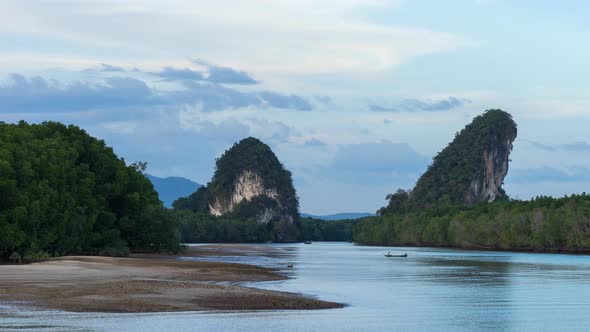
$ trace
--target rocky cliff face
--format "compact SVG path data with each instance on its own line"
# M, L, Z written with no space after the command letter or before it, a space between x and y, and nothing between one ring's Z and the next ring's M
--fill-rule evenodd
M509 157L512 150L512 144L517 135L517 127L510 114L499 110L488 110L476 118L455 136L454 140L437 155L433 159L433 163L417 182L415 188L409 192L401 190L394 194L388 196L389 205L378 212L382 214L409 211L416 209L433 207L443 205L471 205L483 202L490 202L506 197L502 184L508 171Z
M285 169L276 156L267 145L255 138L249 137L235 144L222 155L216 162L216 170L212 181L187 198L179 199L173 206L178 209L188 209L197 212L208 213L215 216L225 216L233 218L255 220L259 223L268 224L275 232L275 240L282 241L292 241L297 239L299 233L298 224L298 199L292 183L291 173Z
M501 186L508 171L509 157L512 148L512 144L516 135L516 131L513 136L505 137L505 141L501 142L496 145L486 147L483 152L483 169L479 173L476 179L472 180L469 186L465 199L466 205L472 205L481 202L492 202L499 197L506 196Z
M249 170L243 170L235 181L231 193L228 198L216 197L209 206L210 214L217 216L221 216L233 212L235 208L239 203L252 201L252 199L259 196L263 196L269 198L278 202L278 193L276 188L265 188L264 180L256 173ZM265 217L260 218L259 222L267 223L270 221L268 217L272 212L273 209L264 209L261 214Z

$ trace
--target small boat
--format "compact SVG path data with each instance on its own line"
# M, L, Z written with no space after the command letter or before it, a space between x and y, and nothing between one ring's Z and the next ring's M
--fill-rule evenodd
M383 255L386 257L397 257L404 258L408 256L407 253L405 253L402 255L393 255L389 253Z
M310 244L313 242L311 240L308 240L304 241L304 244Z

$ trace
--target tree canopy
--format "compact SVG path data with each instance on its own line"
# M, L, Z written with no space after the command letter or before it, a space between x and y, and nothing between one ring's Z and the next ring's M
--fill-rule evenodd
M405 212L416 209L428 208L440 205L468 205L479 202L482 198L476 198L475 202L470 202L467 198L471 185L477 182L481 189L483 177L490 175L484 173L486 161L484 157L486 151L498 151L496 158L505 159L499 161L508 163L507 159L512 147L512 142L517 136L517 126L510 114L498 109L491 109L474 118L472 122L455 135L455 139L433 158L433 162L419 179L413 190L409 191L399 190L395 193L388 196L389 205L378 212L382 214ZM507 199L504 190L499 188L501 199Z
M490 202L483 200L469 202L464 199L469 187L480 180L485 167L484 153L494 150L506 166L503 170L507 171L509 149L517 133L516 125L509 114L500 110L489 110L476 118L460 132L456 134L455 139L433 159L433 163L411 191L400 190L386 197L390 204L379 211L379 216L362 219L354 227L353 234L354 240L364 244L383 245L414 245L447 246L476 249L489 249L586 252L590 251L590 196L585 194L554 198L542 196L529 201L510 200L500 186L500 199Z
M167 250L174 251L180 248L176 222L162 205L151 183L144 175L145 164L139 163L127 166L103 141L92 137L77 126L67 126L54 122L45 122L41 124L30 124L21 121L17 124L0 123L0 257L6 258L16 253L26 256L39 254L58 255L75 253L84 254L123 254L129 250L156 251Z
M507 200L480 204L468 207L450 206L365 218L356 225L353 234L354 240L364 244L381 245L402 245L447 246L472 249L517 250L583 252L590 252L590 195L584 194L558 198L542 196L529 201Z
M254 197L248 201L244 200L235 205L232 210L216 220L256 220L265 209L275 211L274 216L270 221L270 225L273 230L273 240L282 241L294 241L300 236L298 227L299 211L298 198L292 182L291 172L287 170L268 146L256 138L248 137L236 143L226 151L216 160L215 171L212 180L205 186L200 188L188 197L178 199L173 203L174 210L190 210L197 213L206 214L210 213L210 206L215 202L228 202L234 192L236 181L246 171L256 174L262 180L264 188L271 189L277 193L276 199L261 195ZM203 218L190 218L190 220L203 224Z

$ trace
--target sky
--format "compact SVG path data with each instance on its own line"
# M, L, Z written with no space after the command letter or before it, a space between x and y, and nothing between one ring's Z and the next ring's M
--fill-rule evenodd
M128 162L148 161L148 172L157 176L182 176L203 184L212 178L215 159L236 141L252 135L267 143L293 175L302 212L317 214L359 211L373 212L385 204L385 195L399 188L410 188L433 159L473 117L488 109L499 108L512 114L519 127L504 188L511 197L525 199L540 195L561 195L590 191L590 88L589 1L496 0L247 0L185 1L179 0L0 1L0 121L11 122L22 120L36 123L49 120L78 125L103 140Z

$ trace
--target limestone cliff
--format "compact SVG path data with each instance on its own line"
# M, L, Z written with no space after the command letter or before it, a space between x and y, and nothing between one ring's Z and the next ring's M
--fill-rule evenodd
M512 143L515 138L516 130L513 136L506 137L504 142L486 147L483 152L483 168L476 178L471 181L468 191L465 197L465 203L469 205L475 204L479 202L492 202L498 197L506 196L501 186L508 171L509 155L512 148Z
M232 212L236 206L244 201L252 201L252 199L258 196L264 196L274 200L278 201L278 193L276 188L266 188L262 179L257 173L249 170L243 170L234 183L233 188L229 197L215 197L211 204L209 206L210 213L213 215L220 216Z
M413 190L409 192L401 191L388 196L389 206L380 210L381 214L385 213L431 207L443 205L472 205L482 202L490 202L500 199L505 199L506 195L502 187L504 179L508 172L509 156L512 149L512 144L517 135L517 127L510 114L497 109L487 111L477 117L460 132L456 134L454 140L437 155L433 158L433 162L426 172L421 176Z
M292 183L291 173L285 169L268 145L255 138L249 137L235 144L222 155L216 162L216 169L212 181L187 198L181 199L175 203L175 208L192 210L196 212L208 213L215 216L224 216L243 219L252 219L260 223L268 224L275 232L276 240L283 241L291 241L296 239L298 235L298 199Z

